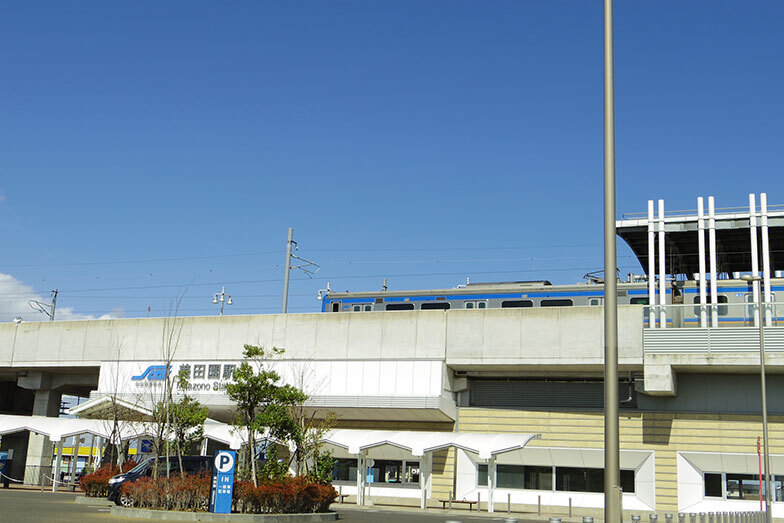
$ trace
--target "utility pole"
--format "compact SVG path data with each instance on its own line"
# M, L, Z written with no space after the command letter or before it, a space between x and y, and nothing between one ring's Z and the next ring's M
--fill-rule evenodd
M287 313L287 308L291 262L291 256L293 240L293 228L288 228L288 237L287 242L285 263L284 282L283 294L282 313Z
M613 0L604 0L604 218L604 325L605 345L604 400L605 432L604 467L605 523L622 523L622 493L620 485L619 430L618 384L617 297L617 279L616 226L615 222L616 208L614 105L613 23Z

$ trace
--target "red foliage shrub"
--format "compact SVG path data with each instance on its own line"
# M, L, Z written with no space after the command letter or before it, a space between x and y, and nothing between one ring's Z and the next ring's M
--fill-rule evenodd
M266 482L255 487L249 482L236 482L234 488L234 507L237 512L246 513L304 513L327 512L330 504L337 498L338 494L332 486L313 482L307 477L289 477L278 480Z
M332 486L313 482L307 476L288 477L281 480L266 482L255 487L249 482L235 482L233 492L233 511L243 513L304 513L327 512L330 504L337 498L338 494ZM169 478L161 477L155 480L148 477L142 478L135 482L122 485L121 492L132 499L135 507L187 511L208 511L211 486L211 476L206 473L182 477L178 474Z
M176 474L168 478L164 476L154 479L147 477L142 478L132 483L126 483L122 485L121 492L132 499L135 507L185 511L205 511L209 509L209 500L211 484L211 476L205 472L198 474L187 474L183 476Z
M110 464L102 466L90 474L82 475L79 481L81 488L87 497L106 497L108 494L108 482L111 477L121 473L126 472L138 464L133 460L128 460L120 467Z

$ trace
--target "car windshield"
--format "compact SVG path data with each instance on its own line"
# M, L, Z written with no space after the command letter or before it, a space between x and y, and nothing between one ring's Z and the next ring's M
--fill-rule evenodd
M142 471L152 462L154 458L149 458L138 465L126 473L137 473Z

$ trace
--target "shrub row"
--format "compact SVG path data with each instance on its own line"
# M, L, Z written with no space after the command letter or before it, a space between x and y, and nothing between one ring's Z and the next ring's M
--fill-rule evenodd
M338 494L332 486L314 482L309 477L301 476L266 482L255 486L250 482L239 481L234 483L233 496L233 512L244 513L304 513L327 512L330 504L337 498ZM188 511L208 511L211 482L211 476L204 473L196 475L187 475L182 478L178 474L169 478L161 477L154 480L150 478L143 478L133 483L126 483L121 487L122 493L134 500L134 507Z
M87 497L107 497L108 493L108 480L115 475L125 472L135 467L138 464L133 460L128 460L120 467L110 464L104 465L91 473L82 475L79 481L81 489Z
M327 512L330 504L334 502L338 495L337 491L331 485L318 483L305 476L287 477L278 480L262 483L255 487L251 482L235 482L233 494L233 504L236 512L247 513L304 513Z
M207 511L209 507L209 500L211 484L211 477L207 472L198 474L188 474L182 476L178 473L168 477L163 476L156 479L144 477L135 482L123 484L121 488L122 493L134 500L134 507L170 510L189 511Z

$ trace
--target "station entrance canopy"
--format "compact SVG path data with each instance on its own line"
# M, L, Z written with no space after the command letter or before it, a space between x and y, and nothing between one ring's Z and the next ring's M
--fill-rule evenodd
M715 218L715 234L718 273L749 272L751 265L750 234L750 207L744 208L733 207L725 209L716 209ZM699 273L699 217L696 210L664 212L665 254L665 273L670 274L686 274L690 280L693 275ZM616 221L617 235L625 241L634 253L644 271L648 273L648 243L649 223L653 226L654 234L659 234L661 221L658 214L650 221L648 215L640 213L628 215L628 219ZM770 267L784 267L784 211L779 205L774 210L772 206L766 214L770 247ZM704 225L706 233L709 229L709 216L707 211L704 215ZM761 227L761 211L755 212L756 226ZM761 243L757 249L762 254Z
M505 457L504 463L522 463L522 450L531 440L541 438L541 434L512 434L444 432L367 430L344 429L330 431L321 439L325 446L331 450L334 457L357 459L357 504L364 504L366 478L363 472L369 466L369 460L381 459L388 460L399 460L416 457L420 462L420 508L426 508L428 495L432 488L433 452L453 447L464 451L477 461L485 461L488 465L488 486L489 492L488 511L494 511L494 494L496 483L496 463L500 458Z

